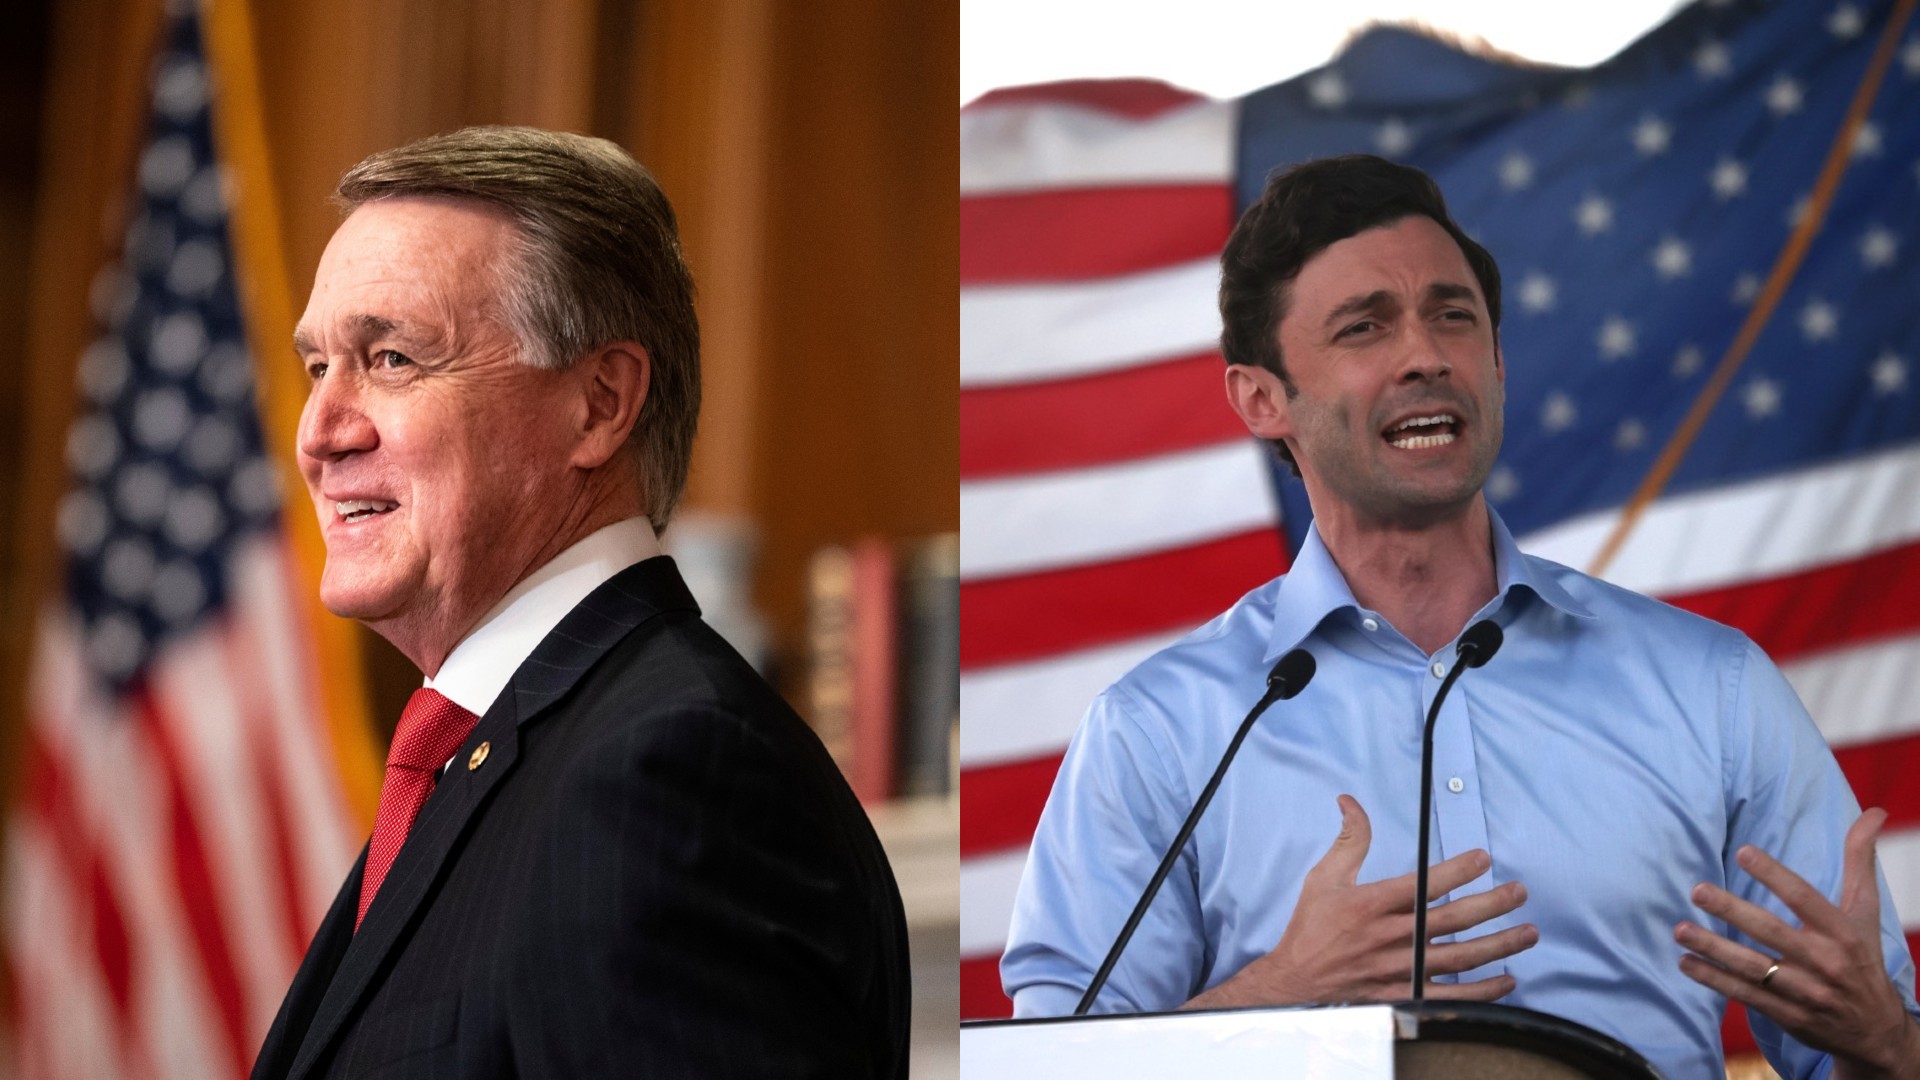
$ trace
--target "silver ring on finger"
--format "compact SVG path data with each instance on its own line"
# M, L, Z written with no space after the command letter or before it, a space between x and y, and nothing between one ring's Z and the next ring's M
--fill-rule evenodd
M1781 969L1781 964L1775 960L1768 968L1765 972L1757 981L1757 985L1763 988L1768 987L1770 980L1778 974Z

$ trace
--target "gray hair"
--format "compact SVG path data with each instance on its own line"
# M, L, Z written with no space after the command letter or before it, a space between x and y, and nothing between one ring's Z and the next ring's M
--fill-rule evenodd
M682 257L673 209L652 176L618 145L604 139L523 127L481 126L426 138L370 156L344 174L333 197L347 214L365 203L394 196L438 196L478 200L503 209L517 222L522 242L517 256L500 267L502 317L520 341L523 362L546 369L566 369L599 345L635 341L647 350L651 368L648 394L628 443L638 469L648 516L656 532L664 529L686 481L698 416L700 394L699 339L691 276Z

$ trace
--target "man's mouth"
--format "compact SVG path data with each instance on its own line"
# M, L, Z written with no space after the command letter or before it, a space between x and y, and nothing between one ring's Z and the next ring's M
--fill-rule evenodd
M1458 417L1452 413L1438 412L1408 418L1382 432L1382 437L1391 445L1399 449L1412 450L1444 446L1454 441L1460 425Z
M335 500L334 505L338 518L348 523L364 521L396 509L399 504L391 501L374 499Z

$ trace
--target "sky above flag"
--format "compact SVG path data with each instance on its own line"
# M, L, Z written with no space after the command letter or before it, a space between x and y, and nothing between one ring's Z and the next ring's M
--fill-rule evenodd
M1584 68L1605 60L1682 6L1671 0L1624 0L1603 4L1514 4L1507 0L1375 0L1338 4L1249 4L1241 0L1195 0L1151 10L1156 14L1117 15L1114 6L1092 0L963 0L961 11L961 104L995 87L1070 79L1149 76L1215 97L1236 97L1326 63L1352 34L1372 22L1411 20L1540 63Z

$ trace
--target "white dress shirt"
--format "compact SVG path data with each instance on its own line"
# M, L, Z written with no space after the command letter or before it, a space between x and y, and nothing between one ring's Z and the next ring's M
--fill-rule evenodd
M603 527L563 551L511 589L453 649L435 676L424 679L424 684L477 715L484 715L518 668L560 621L595 589L630 566L663 553L648 519L634 517Z

